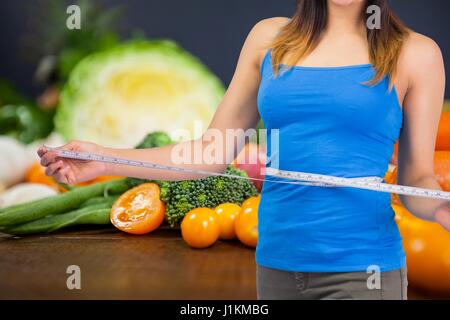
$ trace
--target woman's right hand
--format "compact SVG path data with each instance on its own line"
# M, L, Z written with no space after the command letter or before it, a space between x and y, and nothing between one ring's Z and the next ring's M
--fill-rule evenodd
M106 164L101 162L93 161L71 159L58 157L56 152L44 147L40 147L37 152L41 159L41 163L46 169L46 175L53 177L57 182L68 184L75 184L93 179L100 175L105 175L106 171ZM55 149L95 153L96 154L105 154L105 149L97 144L81 141L72 141L67 144Z

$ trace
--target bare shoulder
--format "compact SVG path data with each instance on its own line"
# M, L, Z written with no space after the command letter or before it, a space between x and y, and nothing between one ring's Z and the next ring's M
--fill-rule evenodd
M443 68L443 58L441 50L436 42L432 39L424 35L414 32L410 32L403 46L402 52L399 59L399 68L404 71L409 70L408 74L417 74L425 71L428 72L438 71Z
M268 32L274 34L278 33L279 31L291 21L291 19L286 17L274 17L270 18L264 19L255 24L254 29L255 30L259 31Z
M290 18L282 17L274 17L272 18L264 19L255 24L250 33L249 37L256 45L262 49L267 47L272 42L282 29L284 27L292 20Z

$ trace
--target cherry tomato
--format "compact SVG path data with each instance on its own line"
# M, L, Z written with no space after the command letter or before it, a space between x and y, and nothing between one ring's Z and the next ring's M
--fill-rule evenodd
M235 230L234 225L236 219L240 212L241 208L240 206L232 203L223 203L216 207L215 210L218 220L220 228L220 233L219 238L223 240L231 240L236 238Z
M250 197L243 202L241 206L243 208L248 206L252 206L259 205L260 199L260 194L257 196Z
M256 247L258 238L258 209L260 197L252 197L248 199L243 203L241 211L236 219L235 224L235 230L237 238L243 243L248 246L252 247Z
M182 237L189 246L196 248L205 248L210 246L218 240L220 233L220 228L217 215L214 210L207 208L197 208L188 212L183 219L181 226Z

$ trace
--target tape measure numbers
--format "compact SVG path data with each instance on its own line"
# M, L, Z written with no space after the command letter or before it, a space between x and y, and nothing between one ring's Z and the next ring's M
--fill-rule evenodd
M309 185L321 187L347 187L403 195L436 199L450 200L450 192L445 192L437 190L390 184L384 183L380 177L369 177L347 178L319 174L280 170L272 168L266 168L265 175L287 180L274 180L267 178L262 179L258 178L246 177L223 173L164 165L148 162L129 160L115 157L111 157L90 153L56 149L54 148L46 147L48 150L55 151L59 157L81 160L94 161L131 166L162 170L211 176L220 176L232 178L245 179L257 181L266 181L270 182L288 184Z

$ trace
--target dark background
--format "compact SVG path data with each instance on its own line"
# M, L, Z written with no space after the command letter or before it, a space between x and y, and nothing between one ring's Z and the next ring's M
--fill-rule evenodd
M124 1L112 0L104 2L105 6L114 6L120 3L126 10L121 25L125 38L134 29L141 29L146 36L160 38L165 37L174 39L189 51L196 55L218 75L227 86L231 79L240 49L247 34L253 25L261 19L276 16L291 16L295 7L295 0L132 0ZM2 0L0 4L0 38L1 42L0 59L0 76L11 80L20 90L32 95L38 94L40 90L32 81L32 76L36 66L32 63L22 59L24 35L34 31L30 22L37 17L44 20L47 8L45 0ZM449 38L450 26L450 0L391 0L391 4L410 28L434 39L442 49L447 66L447 74L450 74L450 42ZM447 85L446 96L450 99L450 80Z

